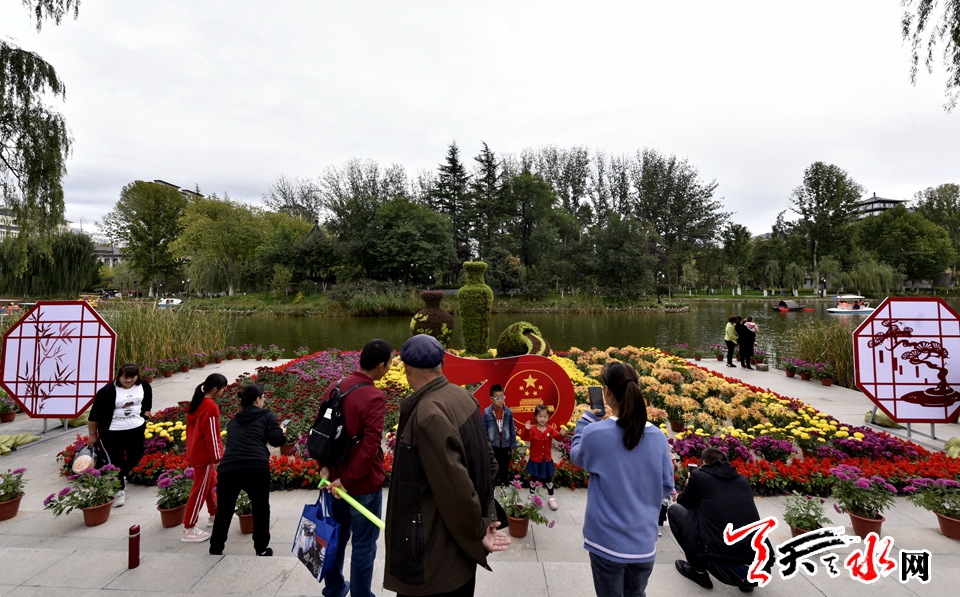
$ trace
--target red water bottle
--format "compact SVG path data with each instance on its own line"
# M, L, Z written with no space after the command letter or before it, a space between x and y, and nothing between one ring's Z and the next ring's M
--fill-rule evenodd
M128 569L133 569L138 567L140 562L140 525L134 525L129 528L128 547Z

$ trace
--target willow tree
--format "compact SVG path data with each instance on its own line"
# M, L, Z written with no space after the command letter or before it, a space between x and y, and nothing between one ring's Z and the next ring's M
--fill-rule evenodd
M960 96L960 0L901 0L906 9L901 22L903 39L911 42L911 82L915 84L918 71L921 52L925 51L924 64L928 72L933 73L934 51L938 44L942 44L942 53L943 65L947 75L945 94L947 98L944 108L949 112L955 107Z
M40 251L51 259L51 234L62 224L64 216L64 199L61 181L66 174L66 161L70 153L72 140L65 118L45 102L46 95L65 100L66 88L53 67L36 54L0 38L0 199L16 219L20 230L12 257L17 277L26 274L30 239L41 239ZM76 19L80 0L22 0L22 4L34 12L38 32L47 18L59 24L64 16L72 11Z
M32 238L27 241L27 253L23 271L25 275L18 275L13 257L18 249L18 239L9 237L0 245L0 293L30 297L76 297L80 292L91 289L98 278L98 261L91 238L81 233L66 232L52 236L49 240L49 246L41 246L40 239Z

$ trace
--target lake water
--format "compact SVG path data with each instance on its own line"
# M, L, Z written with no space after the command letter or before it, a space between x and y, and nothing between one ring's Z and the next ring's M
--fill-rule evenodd
M844 318L856 324L866 316L860 315L833 315L826 312L833 302L811 302L812 312L776 313L771 308L777 301L768 299L736 301L694 301L688 313L627 314L623 313L595 314L501 314L492 316L490 345L495 348L497 338L504 328L517 321L527 321L537 326L554 349L567 351L572 345L583 349L625 345L666 347L678 343L707 346L722 342L727 318L734 314L753 317L760 327L758 345L772 355L777 341L799 323L813 318L824 319ZM230 343L274 344L287 349L286 357L299 346L306 345L313 351L334 347L346 350L360 350L370 338L383 338L397 349L409 336L410 317L329 318L284 318L252 316L234 318L235 332ZM462 332L457 318L453 348L463 348Z

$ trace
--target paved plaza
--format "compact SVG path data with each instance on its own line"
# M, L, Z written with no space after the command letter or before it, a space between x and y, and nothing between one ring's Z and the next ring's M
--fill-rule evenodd
M58 473L55 455L87 430L54 428L43 435L44 440L21 448L0 459L0 469L28 467L26 493L17 517L0 523L0 597L63 595L82 597L109 595L152 596L255 595L260 596L319 595L321 587L289 551L303 504L316 500L316 491L283 491L271 493L272 558L255 558L250 536L240 534L235 522L223 556L208 556L208 543L181 544L180 528L162 529L155 505L155 489L129 485L125 507L113 511L107 524L87 529L79 512L57 518L42 508L43 498L68 484ZM509 550L489 557L494 572L478 571L478 596L575 597L594 594L588 556L582 545L581 531L587 491L559 489L555 527L532 526L527 538L515 540ZM776 575L769 585L754 592L773 597L813 596L846 597L865 590L880 596L938 596L960 586L960 544L941 535L934 515L898 498L896 507L887 513L883 533L894 538L894 556L902 549L931 551L931 581L925 585L914 579L903 585L895 575L882 578L869 588L852 579L845 569L838 578L830 578L822 568L813 577L802 573L787 581ZM700 364L786 396L795 397L850 424L861 424L871 404L860 392L787 378L779 371L760 372L726 368L723 363L705 361ZM715 582L712 591L705 590L677 574L673 561L683 556L666 526L658 544L657 562L646 591L651 596L741 595L739 590ZM229 361L154 382L155 410L189 399L194 387L212 372L222 373L232 380L255 366L253 361ZM140 567L127 569L127 533L131 525L142 526ZM0 433L41 432L43 422L20 415L15 423L0 426ZM959 425L936 425L937 440L916 436L918 442L933 449L960 432ZM756 497L760 515L781 517L783 497ZM374 578L377 595L393 595L379 587L383 574L383 540L381 535ZM771 538L776 545L790 537L782 522ZM847 524L847 517L828 508L828 514L836 524ZM844 555L857 546L835 552ZM916 429L929 433L927 425Z

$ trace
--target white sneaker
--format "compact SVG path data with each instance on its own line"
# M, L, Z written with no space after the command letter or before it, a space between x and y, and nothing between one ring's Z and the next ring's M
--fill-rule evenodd
M181 542L202 542L210 539L210 533L196 527L189 529L184 528L181 538Z
M550 509L555 511L558 510L558 505L556 500L555 497L551 496L548 500L548 505Z
M125 503L125 491L121 490L115 495L115 499L113 505L114 508L122 507Z

